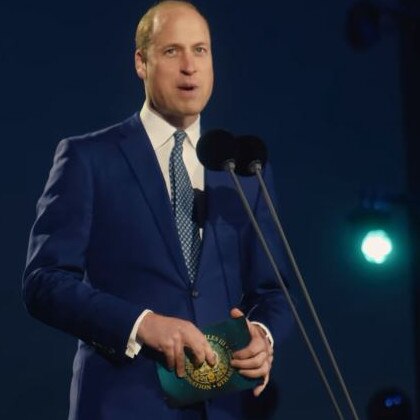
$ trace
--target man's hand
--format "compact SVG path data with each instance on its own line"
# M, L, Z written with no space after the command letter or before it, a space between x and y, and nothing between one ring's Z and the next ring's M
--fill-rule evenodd
M235 368L239 369L239 373L250 378L255 378L264 377L264 382L252 390L255 397L259 396L267 385L273 360L273 350L263 330L257 325L253 324L247 320L248 327L251 335L251 340L248 346L234 353L231 365ZM239 309L235 308L231 310L231 317L236 318L243 316L243 314Z
M164 353L166 358L169 369L175 369L178 376L182 378L185 374L184 348L190 349L194 357L194 365L201 366L205 361L210 365L215 365L216 359L213 350L200 330L194 326L191 322L176 318L159 315L151 312L147 314L140 324L137 333L137 337L145 344L154 349Z

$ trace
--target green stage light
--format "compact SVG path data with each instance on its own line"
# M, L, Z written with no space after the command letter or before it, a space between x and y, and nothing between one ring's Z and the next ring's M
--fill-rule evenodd
M361 250L366 260L371 263L378 264L383 264L387 260L391 253L393 249L392 241L386 231L380 229L378 230L372 230L367 233L362 241Z

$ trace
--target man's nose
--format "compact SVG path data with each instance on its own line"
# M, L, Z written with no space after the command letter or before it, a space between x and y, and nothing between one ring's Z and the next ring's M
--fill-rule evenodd
M195 57L191 53L185 52L182 57L180 69L183 74L188 75L195 73L196 69Z

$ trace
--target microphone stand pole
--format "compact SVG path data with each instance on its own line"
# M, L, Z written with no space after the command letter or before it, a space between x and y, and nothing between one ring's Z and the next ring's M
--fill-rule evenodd
M359 420L359 419L350 395L331 348L308 291L295 259L288 241L286 237L273 203L269 194L264 180L261 174L262 165L257 161L250 164L250 168L253 173L255 173L262 189L263 195L282 241L286 249L287 254L292 265L302 291L315 323L324 346L334 370L351 411L354 419Z
M344 420L344 417L340 409L327 378L306 331L300 317L283 280L277 265L261 230L249 204L241 185L235 172L235 164L232 160L228 160L224 165L225 171L229 172L232 178L243 205L248 215L260 242L270 262L280 286L289 305L305 341L312 356L319 373L322 379L333 404L339 419Z

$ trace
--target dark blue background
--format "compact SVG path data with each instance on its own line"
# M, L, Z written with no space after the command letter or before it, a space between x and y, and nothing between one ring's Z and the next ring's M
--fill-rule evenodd
M407 246L406 216L403 209L394 209L393 222L399 233L399 244L403 250L390 266L373 269L362 264L355 254L353 231L347 217L357 204L360 188L371 188L384 192L403 193L406 189L399 65L398 34L391 32L364 54L353 51L344 36L346 14L351 2L330 0L320 2L218 1L198 1L212 25L216 82L213 97L203 117L207 127L223 127L238 133L252 133L261 136L267 143L275 172L281 218L357 407L363 419L367 401L374 392L386 386L398 386L414 398L414 360L412 318L411 281L403 248ZM69 382L75 340L29 318L21 302L20 284L25 258L27 237L34 218L35 204L48 174L56 144L62 137L94 130L120 121L140 108L144 99L143 88L133 68L133 38L138 19L150 2L73 1L68 3L51 1L0 3L0 35L1 209L1 254L0 311L2 342L0 347L2 382L0 417L7 419L66 419ZM295 332L287 344L276 353L275 377L278 388L274 418L298 420L335 418L331 404L299 334ZM305 309L296 283L291 283L300 309Z

